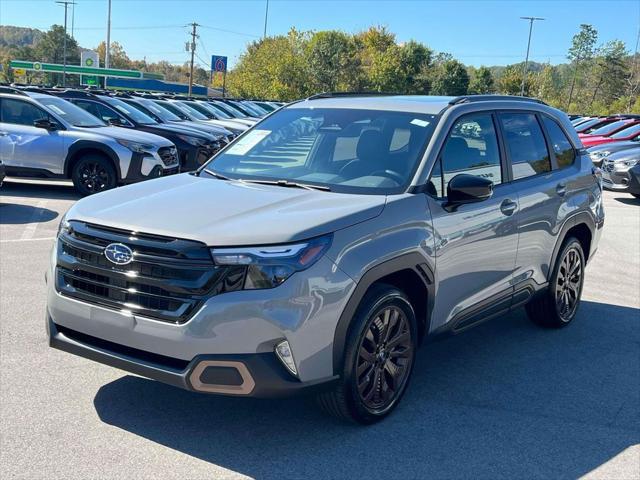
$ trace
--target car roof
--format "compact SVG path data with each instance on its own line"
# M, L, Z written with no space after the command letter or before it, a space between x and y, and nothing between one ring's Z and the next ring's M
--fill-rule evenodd
M373 95L369 96L363 95L361 96L340 96L324 98L313 98L304 100L291 104L286 108L345 108L371 110L383 110L413 112L418 113L437 114L447 107L455 97L449 96L405 95Z

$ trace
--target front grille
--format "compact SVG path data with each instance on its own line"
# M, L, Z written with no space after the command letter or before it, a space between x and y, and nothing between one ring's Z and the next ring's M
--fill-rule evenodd
M70 230L61 234L58 240L56 280L56 288L61 294L91 303L171 323L184 323L197 311L206 298L225 292L241 289L244 281L244 267L221 267L214 265L207 247L199 242L145 234L72 221ZM126 265L118 265L111 262L104 256L104 248L111 243L123 243L134 251L134 260Z
M178 161L178 155L177 150L175 146L169 147L162 147L158 149L158 154L165 166L175 165Z

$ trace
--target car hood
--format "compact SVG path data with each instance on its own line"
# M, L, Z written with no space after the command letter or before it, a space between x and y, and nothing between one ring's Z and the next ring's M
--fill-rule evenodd
M636 159L640 159L640 145L635 148L631 148L613 153L607 157L607 160L612 161L622 161L631 159L635 160Z
M86 130L92 133L104 135L112 138L126 140L143 143L150 143L159 147L168 146L173 146L173 143L163 137L153 134L137 130L131 130L126 128L111 126L107 126L103 127L99 127Z
M67 219L164 236L197 240L211 246L265 245L299 241L335 231L367 220L381 214L387 198L381 195L356 195L228 181L188 174L180 174L144 182L108 191L82 199L69 210Z
M586 135L580 138L582 142L585 147L607 143L615 142L615 140L608 137L602 136L596 136Z
M623 150L640 147L640 142L634 141L617 141L595 146L588 149L589 153L592 153L602 151L608 151L612 153Z
M192 136L211 141L215 140L214 136L203 131L196 130L195 128L190 128L185 126L181 126L177 124L172 125L166 124L156 124L148 126L159 134L166 132L168 134L174 134L187 135Z

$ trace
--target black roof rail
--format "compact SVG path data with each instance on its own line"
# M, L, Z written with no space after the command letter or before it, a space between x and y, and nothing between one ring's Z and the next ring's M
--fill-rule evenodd
M4 93L22 95L27 95L23 90L13 87L3 85L1 86L0 87L0 93Z
M464 103L471 103L475 102L503 100L512 101L516 101L531 102L540 104L547 105L546 103L541 100L535 98L518 96L504 95L483 94L485 95L468 95L458 96L449 101L450 106L456 105Z
M327 98L346 97L369 96L391 96L402 95L394 92L363 91L351 91L349 92L324 92L313 95L306 98L306 100L310 100Z
M53 95L70 98L91 98L96 96L95 93L82 90L70 89L53 89L46 92Z

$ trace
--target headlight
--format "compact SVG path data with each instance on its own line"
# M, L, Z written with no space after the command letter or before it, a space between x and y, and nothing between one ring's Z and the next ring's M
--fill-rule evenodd
M64 233L70 233L71 231L71 225L66 219L66 213L62 218L59 224L57 233L57 237Z
M147 144L126 140L118 139L117 142L123 146L136 153L146 153L154 151L155 147L153 145Z
M257 289L274 288L281 284L294 273L308 268L321 258L331 244L332 236L328 235L304 242L286 245L242 248L212 248L211 253L214 261L217 265L236 266L246 266L246 271L243 289Z
M624 171L629 169L637 164L640 160L638 159L629 159L620 161L614 163L614 169L620 171Z
M200 146L206 143L206 140L198 137L195 137L187 135L178 135L178 139L179 138L189 144L195 146Z

